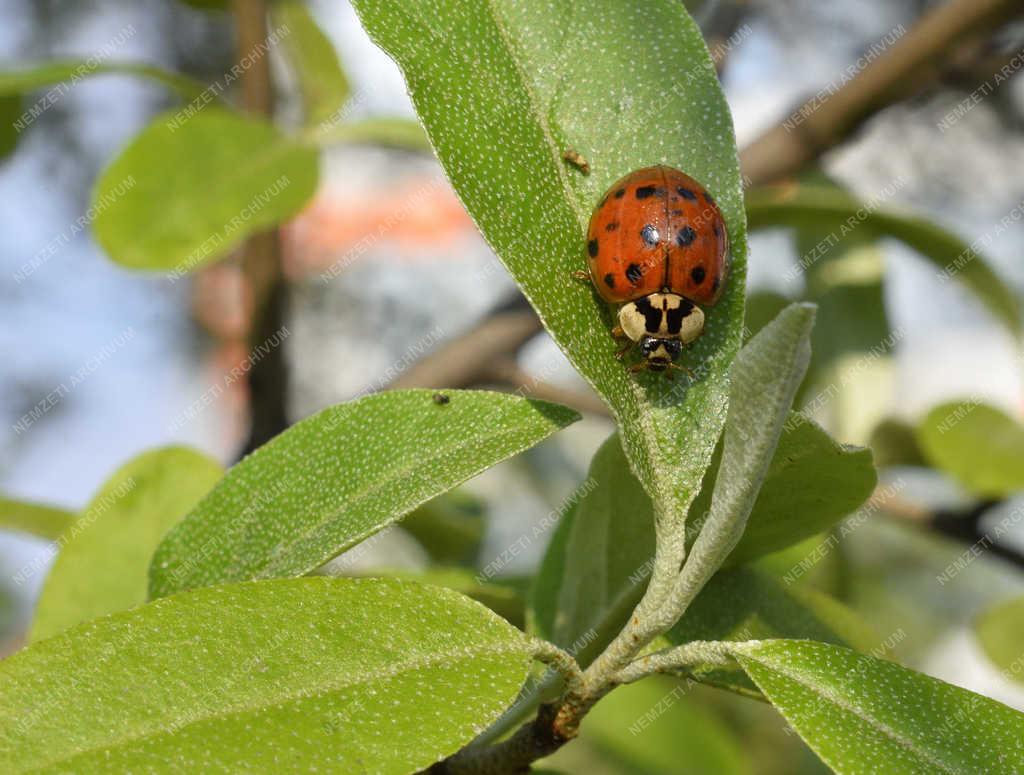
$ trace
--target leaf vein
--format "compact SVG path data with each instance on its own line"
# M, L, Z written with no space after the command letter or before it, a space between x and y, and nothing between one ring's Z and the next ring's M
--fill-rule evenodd
M68 757L58 757L36 766L35 769L44 769L58 764L69 765L82 758L96 753L121 749L143 742L177 734L181 730L211 721L222 719L230 719L252 713L257 713L284 708L294 702L320 697L371 682L365 674L361 674L354 680L343 680L334 682L312 691L307 690L283 694L279 700L252 708L242 708L216 712L174 727L174 731L168 732L163 728L134 735L126 735L120 742L84 748ZM426 659L409 661L374 673L369 677L375 680L388 680L409 672L431 668L444 661L461 657L492 656L523 653L522 644L487 644L486 648L453 649L432 654Z

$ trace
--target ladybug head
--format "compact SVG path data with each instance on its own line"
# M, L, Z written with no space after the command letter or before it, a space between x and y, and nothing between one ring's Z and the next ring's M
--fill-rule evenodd
M646 360L648 369L652 371L663 371L678 358L682 350L682 342L673 338L661 338L650 336L644 336L639 343L640 351Z

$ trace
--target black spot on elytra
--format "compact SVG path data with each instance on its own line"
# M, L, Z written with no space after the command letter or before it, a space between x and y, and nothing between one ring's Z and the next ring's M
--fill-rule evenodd
M721 233L721 228L718 222L714 222L712 227L714 235L718 238L721 238L722 234Z
M716 293L720 286L720 277L716 277L713 282L712 289L712 293Z
M598 243L597 239L593 239L588 242L588 251L589 255L593 258L598 255Z
M643 297L634 302L635 308L645 317L645 329L648 334L657 334L660 328L663 311L653 306L647 297Z
M693 282L698 286L702 284L706 277L706 269L702 266L697 266L692 268L690 275Z
M670 215L677 217L682 217L685 213L681 210L675 209L670 211Z
M609 273L604 276L603 280L606 285L610 288L615 288L615 280L613 274Z
M676 192L682 197L690 201L697 201L697 197L695 193L687 188L681 187L677 187Z
M715 204L715 200L714 199L710 193L705 192L704 195L705 200L710 204L714 205Z
M614 197L618 199L620 199L625 195L626 191L623 187L614 193Z
M640 265L633 263L628 266L625 273L627 278L631 284L636 285L639 283L643 275Z
M692 312L694 305L686 299L681 299L679 308L666 310L666 325L668 333L673 334L679 334L683 320Z
M660 197L664 196L665 192L663 188L652 186L643 186L637 188L635 193L636 199L645 199L653 196Z
M641 238L647 246L652 247L657 245L660 239L660 235L657 228L651 224L646 224L642 229L640 233Z
M618 229L620 223L616 222L611 222L607 224L605 228L607 232L612 232Z
M676 237L676 241L679 246L683 247L690 246L696 238L696 232L689 226L685 226L679 230Z

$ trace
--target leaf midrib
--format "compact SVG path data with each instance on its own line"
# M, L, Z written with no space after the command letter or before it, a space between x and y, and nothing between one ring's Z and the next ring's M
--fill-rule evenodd
M630 467L654 501L658 524L664 522L667 529L676 529L685 522L688 507L698 493L699 481L680 497L675 496L673 488L678 472L670 451L663 451L658 441L661 426L646 396L646 392L636 379L628 378L611 390L607 384L598 384L590 370L579 366L572 349L559 342L582 376L609 406L618 425L629 438L629 444L624 445ZM560 151L544 113L539 110L539 100L525 71L513 39L502 20L494 0L482 0L495 27L504 50L517 76L531 110L530 117L536 124L547 148L551 170L555 172L562 191L562 197L577 221L581 236L590 218L581 208L572 191ZM408 19L413 19L426 35L443 44L444 40L434 32L434 26L424 22L419 15L404 8L400 11ZM678 407L684 406L691 391L688 387L676 403ZM522 287L523 292L535 307L531 287ZM500 258L504 252L494 248L488 235L481 229L485 239ZM549 330L545 316L538 308L538 314ZM641 459L637 460L630 450L639 450ZM584 256L580 237L580 260Z
M548 149L551 162L563 191L565 201L573 212L579 225L581 233L586 229L589 219L577 202L567 177L566 165L561 162L561 154L555 140L545 113L541 109L540 100L534 91L532 84L524 69L513 39L505 23L500 16L494 0L483 0L504 46L508 53L509 59L517 74L532 109L531 112L540 129Z
M34 771L60 764L68 765L81 758L103 751L114 751L126 748L142 741L174 736L191 727L217 719L230 719L248 714L280 709L296 702L340 692L356 686L390 680L403 674L431 668L447 660L485 656L499 656L507 654L526 654L521 643L517 649L510 644L488 644L477 648L470 647L434 653L426 659L412 661L376 672L366 680L342 680L304 691L286 692L276 701L241 709L235 709L219 713L215 712L177 726L172 718L165 723L174 724L174 731L167 732L164 728L135 735L127 735L112 744L91 746L76 751L69 756L56 758L32 765ZM20 772L29 772L23 768Z
M524 69L512 38L498 12L494 0L483 0L486 6L530 104L532 116L537 123L547 147L552 165L563 192L563 197L578 222L581 235L585 231L590 218L581 208L575 197L568 179L566 165L561 162L561 153L552 133L545 114L540 108L540 102ZM620 406L610 399L605 397L624 432L628 432L630 420L634 420L640 427L639 437L645 440L656 439L656 426L650 412L644 410L645 396L637 381L631 379L627 381L633 406L629 408L632 417L624 416ZM641 482L649 481L659 491L650 493L656 502L663 502L663 484L658 474L661 467L653 462L660 457L658 445L644 441L650 471L640 471L635 461L629 461ZM605 391L599 388L586 373L580 370L584 377L600 395L605 396Z

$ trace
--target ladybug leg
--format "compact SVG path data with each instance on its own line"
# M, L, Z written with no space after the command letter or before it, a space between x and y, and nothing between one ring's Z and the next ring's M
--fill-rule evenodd
M647 369L647 365L646 361L641 361L629 367L628 371L631 373L637 373L646 369Z
M578 270L571 272L571 276L575 280L588 283L591 282L591 276L589 271L583 270Z
M617 341L621 341L625 340L625 345L615 353L615 357L621 360L636 344L636 342L629 338L625 333L621 326L617 325L612 328L611 333L612 337Z
M686 366L674 363L670 363L668 368L672 369L685 372L691 380L695 380L696 376L694 372Z

